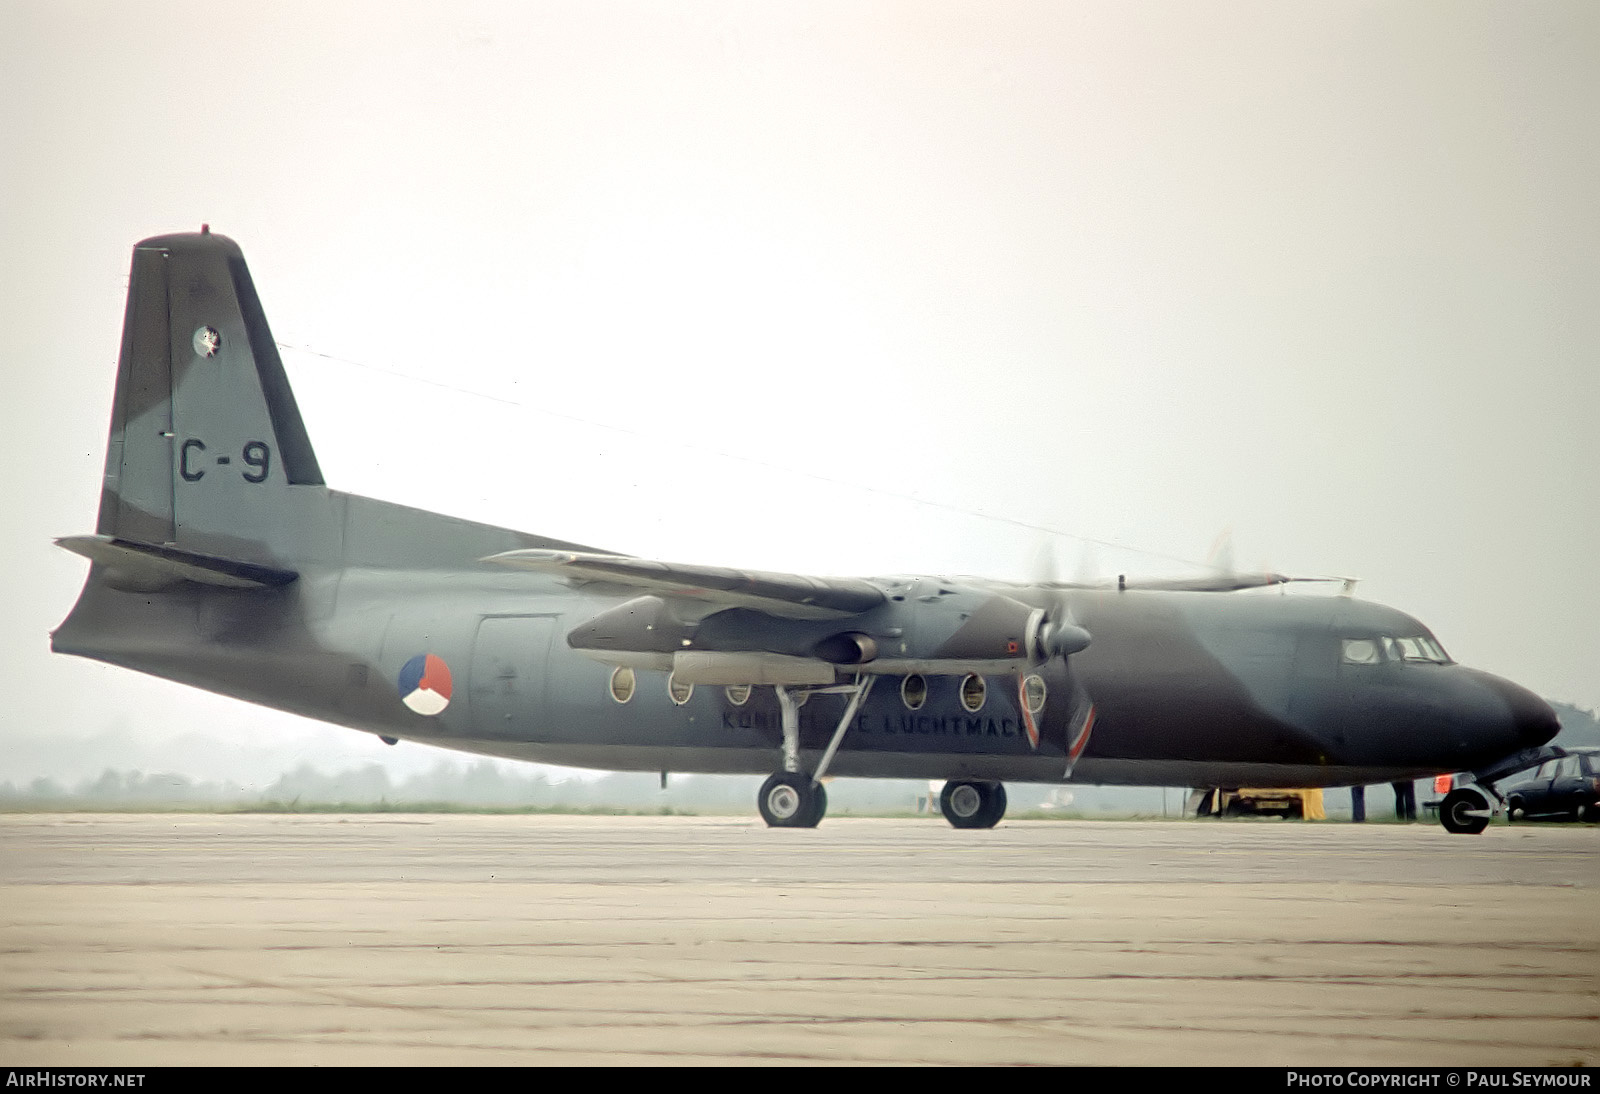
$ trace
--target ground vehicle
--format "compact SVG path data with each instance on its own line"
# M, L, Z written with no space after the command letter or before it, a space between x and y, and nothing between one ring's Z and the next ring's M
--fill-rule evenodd
M1196 791L1191 797L1190 811L1198 816L1217 815L1226 816L1259 815L1309 819L1325 819L1321 789L1238 788L1230 789Z
M1600 749L1572 749L1567 756L1549 760L1532 771L1517 777L1501 787L1509 817L1513 820L1530 819L1566 819L1600 821Z

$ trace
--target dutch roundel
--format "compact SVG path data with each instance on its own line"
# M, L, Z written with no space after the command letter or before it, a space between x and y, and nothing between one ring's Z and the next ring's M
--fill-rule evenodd
M430 716L439 714L448 706L452 692L452 680L450 670L442 658L432 654L420 654L407 661L398 676L399 690L402 700L408 708L419 714Z

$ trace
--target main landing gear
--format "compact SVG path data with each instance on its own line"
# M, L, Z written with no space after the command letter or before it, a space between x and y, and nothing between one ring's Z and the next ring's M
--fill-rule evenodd
M827 799L822 780L848 727L871 689L875 677L867 676L846 685L798 689L798 695L787 685L775 686L782 717L783 770L768 778L759 791L758 808L765 823L772 827L815 828L826 812ZM849 694L851 698L815 771L808 775L800 770L798 709L811 694Z
M1007 799L1003 784L998 782L954 780L946 783L940 796L940 808L946 820L955 828L974 829L994 827L1003 816L1007 806Z
M827 809L827 796L822 780L848 728L871 689L875 676L859 677L849 685L796 688L786 685L775 685L782 718L783 769L766 779L758 794L758 810L768 827L813 828L819 824ZM980 829L995 827L1006 811L1007 799L1003 785L997 781L953 780L947 782L940 796L940 809L947 821L955 828ZM800 770L798 709L812 694L845 694L851 697L815 770L810 775Z
M826 812L827 799L825 788L803 773L780 772L768 777L759 792L758 808L763 819L769 827L816 827Z

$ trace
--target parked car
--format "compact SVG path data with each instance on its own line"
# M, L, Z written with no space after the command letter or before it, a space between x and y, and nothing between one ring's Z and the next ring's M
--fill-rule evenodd
M1569 749L1568 756L1548 761L1532 771L1501 784L1500 789L1505 797L1509 817L1513 820L1562 819L1600 821L1600 748Z

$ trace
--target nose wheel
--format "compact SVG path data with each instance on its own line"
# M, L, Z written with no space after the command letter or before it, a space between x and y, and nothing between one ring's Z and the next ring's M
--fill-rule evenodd
M1442 825L1449 832L1456 834L1479 834L1486 829L1493 811L1490 802L1482 792L1472 787L1461 787L1451 791L1440 804L1439 814Z
M953 827L973 829L994 827L1006 812L1007 800L1003 784L996 782L974 781L949 781L940 794L940 808L945 818Z

